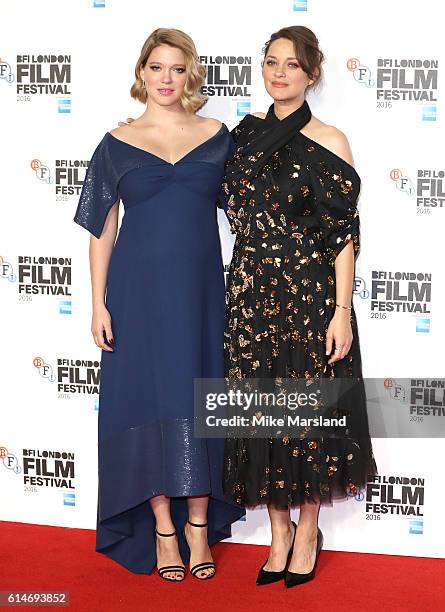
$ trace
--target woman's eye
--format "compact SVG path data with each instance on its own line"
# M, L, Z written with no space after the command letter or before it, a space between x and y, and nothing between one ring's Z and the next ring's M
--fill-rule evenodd
M266 64L269 65L271 65L275 63L273 60L267 60Z
M299 64L295 63L290 63L289 66L294 69L299 68Z
M185 72L185 68L181 67L177 67L179 68L176 68L176 71L181 74Z
M153 65L149 67L151 68L150 69L154 71L158 71L160 68L159 66Z

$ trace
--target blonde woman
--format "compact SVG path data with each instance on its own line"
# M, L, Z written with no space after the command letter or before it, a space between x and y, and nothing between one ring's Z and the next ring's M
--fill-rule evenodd
M234 144L225 124L195 114L206 100L199 92L204 79L204 67L199 64L193 40L177 29L156 29L144 43L136 67L131 96L146 105L144 112L135 121L106 133L93 154L74 220L90 232L90 262L93 305L92 332L96 345L102 349L99 422L99 486L96 549L135 573L150 573L156 564L161 578L181 582L185 576L184 562L190 561L190 571L197 579L209 579L216 573L209 546L231 535L231 524L245 513L225 498L222 489L223 441L198 439L193 436L193 378L223 378L224 285L223 270L215 204L224 172L224 164ZM118 207L121 200L125 210L118 236Z

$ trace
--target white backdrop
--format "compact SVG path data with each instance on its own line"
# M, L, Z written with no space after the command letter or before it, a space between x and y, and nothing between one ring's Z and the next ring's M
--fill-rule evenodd
M286 25L305 24L317 34L326 57L324 87L308 100L315 115L347 133L363 183L361 196L362 250L358 261L354 300L359 323L365 377L387 378L385 392L392 400L389 410L410 421L409 390L398 378L416 378L418 388L443 376L444 307L443 257L444 189L442 64L445 60L440 1L394 0L386 5L352 0L277 0L273 4L227 1L220 5L172 0L154 5L146 0L43 0L36 2L2 2L0 29L1 175L2 190L0 232L1 381L0 459L0 519L95 529L97 489L97 414L100 353L90 335L91 312L87 233L72 221L89 157L102 136L122 119L140 114L144 108L129 97L135 63L144 40L155 27L178 27L191 35L217 86L202 112L233 127L245 112L266 110L271 101L263 90L260 66L262 46L272 32ZM322 509L320 517L327 549L438 557L445 556L443 519L443 439L374 439L380 481L353 498ZM256 509L235 525L233 541L269 544L266 510ZM233 241L222 213L220 223L225 264L229 263ZM429 426L443 427L444 415L439 413L421 416ZM235 89L234 74L240 74L242 83Z

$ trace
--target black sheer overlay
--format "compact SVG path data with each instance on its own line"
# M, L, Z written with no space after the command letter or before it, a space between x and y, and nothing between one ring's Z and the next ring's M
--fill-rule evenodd
M351 417L348 433L337 438L314 436L309 428L303 435L270 439L235 438L226 440L224 485L226 494L239 504L247 506L269 503L282 507L309 502L331 503L334 499L356 494L377 471L370 439L356 315L351 311L353 341L349 354L339 362L328 364L330 356L325 354L326 333L336 308L335 258L351 240L355 257L360 249L360 229L357 201L360 190L360 178L353 167L337 155L300 132L312 117L309 105L305 103L282 121L277 118L272 104L264 120L248 114L233 131L235 150L226 165L226 178L223 186L227 201L227 215L236 238L226 291L225 376L231 380L250 378L279 380L293 378L309 380L321 377L357 380L351 392L344 396L339 410Z

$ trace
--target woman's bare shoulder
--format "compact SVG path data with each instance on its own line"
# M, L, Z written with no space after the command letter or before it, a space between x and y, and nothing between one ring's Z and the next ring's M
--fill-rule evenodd
M134 131L134 126L132 129L131 125L130 125L126 124L128 125L123 125L108 131L110 134L118 138L125 138L130 132L131 131L129 130Z
M304 130L307 136L346 161L353 166L353 158L348 139L344 132L343 132L335 126L329 125L316 118L312 118L314 119L310 130Z
M205 134L210 136L222 128L222 123L220 120L210 117L202 117L200 116L198 120L200 127L204 130Z
M221 121L215 118L211 117L206 117L200 116L199 119L202 123L207 125L211 127L217 127L222 125Z

